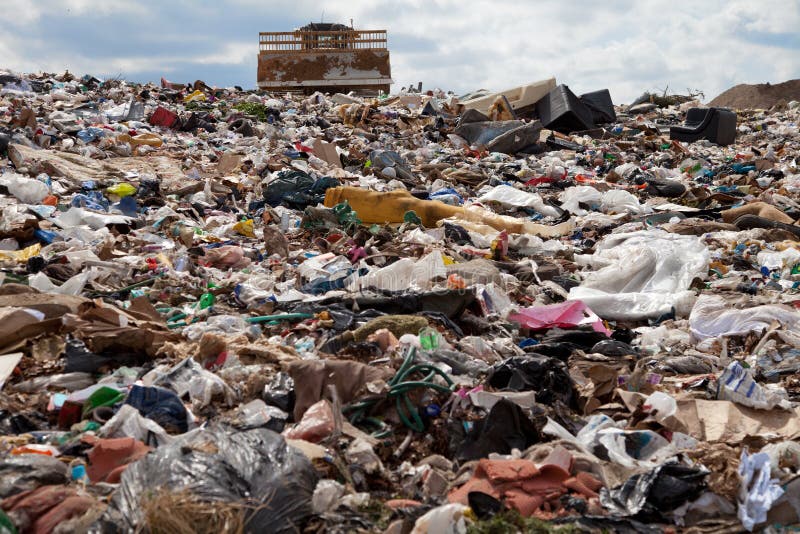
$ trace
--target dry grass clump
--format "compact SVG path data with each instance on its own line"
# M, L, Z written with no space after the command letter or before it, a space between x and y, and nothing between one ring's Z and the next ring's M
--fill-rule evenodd
M175 492L162 488L150 496L141 500L142 511L144 518L143 524L136 531L140 533L159 534L243 534L248 506L235 503L203 501L187 490Z

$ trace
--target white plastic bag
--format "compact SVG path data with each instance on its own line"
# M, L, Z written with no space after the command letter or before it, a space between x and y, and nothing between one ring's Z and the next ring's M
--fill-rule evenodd
M115 438L132 437L149 445L154 445L158 446L167 445L176 439L171 436L157 423L153 420L140 415L137 409L130 405L123 404L117 413L100 428L97 433L100 437Z
M749 455L746 448L742 452L738 471L740 478L740 484L738 496L738 516L742 524L748 531L752 531L755 526L767 520L767 514L775 501L782 496L784 492L776 479L771 479L771 467L769 454L763 452Z
M44 273L40 272L29 277L29 286L44 293L51 293L76 296L80 295L91 276L91 272L86 271L75 275L59 286L55 285Z
M637 197L627 191L617 189L613 189L604 193L600 205L603 212L610 213L621 213L625 212L633 214L643 214L652 213L652 208L640 204Z
M687 290L695 278L706 279L710 255L706 246L698 237L673 234L658 230L652 230L609 235L597 245L595 253L590 256L576 256L577 263L598 269L586 274L581 285L570 290L569 300L582 300L601 318L621 320L637 320L669 313L674 306L677 316L688 314L694 301L694 293Z
M696 301L689 317L689 324L693 337L698 340L702 340L724 336L742 335L752 331L766 330L775 320L791 330L800 327L800 313L786 306L780 305L764 305L740 309L732 308L726 299L717 295L701 295Z
M0 176L0 184L4 185L9 191L13 195L22 202L28 204L39 204L49 193L49 189L46 184L38 180L27 178L15 173L8 173Z
M417 519L411 534L465 534L467 530L467 520L466 515L470 509L466 506L456 503L436 507Z
M733 361L726 368L717 380L717 399L722 400L728 400L744 406L762 410L771 410L776 407L791 409L791 404L788 399L785 390L770 390L756 382L751 372L743 367L739 361Z
M782 269L786 267L790 268L799 263L800 263L800 250L793 248L788 248L779 252L765 250L758 253L757 258L758 264L771 270L778 269Z
M441 252L434 251L416 261L409 258L403 258L388 266L373 271L361 277L353 276L346 289L350 291L356 291L362 288L372 287L389 291L404 291L410 289L429 289L433 279L446 279L447 272Z
M543 215L549 217L558 217L560 214L556 208L546 205L540 195L524 191L508 185L500 185L477 198L481 202L488 202L493 201L507 206L532 208Z
M588 186L576 186L565 189L558 197L561 203L561 207L573 214L580 216L584 216L590 213L586 210L579 207L579 203L583 203L592 207L599 206L602 199L602 194L595 188Z

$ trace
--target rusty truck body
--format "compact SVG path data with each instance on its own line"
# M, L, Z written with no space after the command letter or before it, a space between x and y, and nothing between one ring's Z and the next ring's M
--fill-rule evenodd
M357 30L345 25L313 23L291 32L260 32L259 37L259 47L257 80L259 89L271 91L288 91L310 93L315 91L330 92L345 92L354 91L359 94L369 94L388 93L392 83L386 30Z

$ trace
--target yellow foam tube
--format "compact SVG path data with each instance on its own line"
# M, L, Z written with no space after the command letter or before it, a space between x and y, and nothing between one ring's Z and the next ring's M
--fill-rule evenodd
M157 135L149 133L144 133L132 137L128 134L121 134L116 138L120 141L129 143L131 146L146 145L153 147L160 147L163 143L162 139Z
M465 208L446 204L438 201L420 200L404 190L397 190L389 192L379 192L353 187L344 186L327 189L324 204L328 208L347 201L362 222L370 224L402 223L406 212L414 211L426 227L434 227L438 221L451 217L456 217L469 221L488 225L498 230L505 230L510 233L537 235L541 237L553 237L567 234L574 229L574 222L570 220L555 226L540 225L524 219L495 214L489 211L476 207Z
M332 207L346 200L362 222L371 224L402 223L405 213L413 210L422 221L426 227L434 227L437 221L463 212L462 208L445 204L438 201L426 201L418 199L405 190L397 190L389 192L379 192L347 186L327 189L324 203L325 207Z

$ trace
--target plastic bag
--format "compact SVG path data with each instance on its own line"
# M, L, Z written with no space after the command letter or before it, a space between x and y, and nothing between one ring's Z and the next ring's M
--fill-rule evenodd
M559 400L565 404L574 405L574 393L573 382L569 375L566 365L558 359L536 354L526 356L512 357L494 366L487 380L488 384L494 388L501 390L524 391L535 391L537 402L550 405Z
M160 448L128 467L122 477L121 483L103 519L103 523L117 523L118 516L126 530L143 526L144 517L140 499L164 487L174 492L185 490L213 506L213 502L229 502L247 505L245 532L293 533L311 514L311 498L317 479L313 466L303 454L288 446L280 435L266 429L257 429L241 432L231 432L220 426L188 433L171 444Z
M289 417L288 413L274 406L267 405L262 399L256 399L246 404L242 405L239 409L237 417L240 423L239 427L245 429L260 427L264 427L277 432L281 432L284 428L285 424Z
M331 404L326 400L320 400L307 409L298 423L282 433L287 439L300 439L316 443L330 435L334 429L334 416Z
M335 510L340 505L340 500L345 494L346 490L345 486L331 479L325 479L319 481L314 491L312 499L312 507L315 514L321 514Z
M218 376L202 368L200 364L191 358L186 358L170 370L167 374L155 378L151 385L168 387L173 390L182 398L187 392L195 408L202 408L209 405L214 396L220 395L228 406L232 406L236 397L235 392Z
M741 480L738 497L738 516L743 525L748 531L752 531L755 526L767 520L767 514L773 503L783 495L784 491L779 484L777 479L771 479L771 469L770 456L765 452L749 455L746 447L742 452L738 472Z
M704 467L691 467L675 463L666 463L647 472L634 475L619 487L610 490L606 488L601 489L600 496L601 504L613 515L626 517L635 516L645 519L661 520L664 512L668 512L687 502L698 497L705 489L704 477L709 473Z
M652 208L640 204L637 197L627 191L616 189L607 191L603 195L600 204L601 209L607 213L621 213L625 212L633 214L643 214L652 213Z
M370 153L370 159L372 167L377 171L381 171L385 169L393 169L396 176L404 180L413 180L414 176L410 171L406 162L397 152L385 150L377 150Z
M800 313L787 306L777 305L768 305L756 306L743 309L733 309L724 297L716 295L701 295L696 301L689 317L689 325L693 336L699 340L728 336L742 335L752 331L760 331L769 327L776 320L791 330L800 326Z
M595 188L588 186L574 186L566 189L558 195L559 200L562 204L561 207L573 214L580 216L586 216L589 212L585 209L581 208L579 204L584 204L593 207L598 207L602 199L602 194Z
M598 244L593 256L576 256L577 263L594 267L599 270L586 273L582 285L570 290L569 296L570 300L581 300L599 316L607 319L626 320L636 320L663 315L675 308L678 315L687 314L694 299L694 293L687 290L695 278L706 279L710 256L707 246L697 237L672 234L659 230L611 234Z
M0 460L0 498L4 498L48 484L58 485L68 483L67 473L68 469L67 465L54 457L38 454L27 454L25 455L13 456L9 455Z
M111 186L107 188L108 192L115 195L119 197L124 197L132 195L137 192L137 188L129 183L122 182Z
M373 271L363 276L354 276L346 288L351 291L368 287L390 291L405 291L411 289L425 290L431 287L431 280L438 278L443 279L447 277L447 272L441 252L434 251L416 261L408 258L403 258L388 266Z
M479 197L479 202L497 202L507 206L532 208L543 215L549 217L556 217L560 216L559 210L551 206L546 205L540 195L523 191L514 187L506 185L499 185Z
M59 286L55 285L44 273L40 272L31 276L28 281L30 286L42 292L76 296L81 294L86 284L89 280L91 276L91 272L84 272L75 275Z
M591 325L595 331L610 335L610 331L605 327L601 319L582 302L578 301L569 301L567 302L522 309L515 313L509 315L508 319L512 321L517 322L523 326L533 330L547 329L555 327L568 328L584 325Z
M771 390L757 383L751 371L744 368L739 361L733 361L726 368L717 380L717 400L728 400L744 406L762 410L771 410L776 407L791 409L791 404L788 399L785 391Z
M677 401L671 396L660 391L656 391L648 396L644 401L642 405L642 410L648 412L655 420L660 422L674 415L677 411Z
M650 430L631 430L627 431L615 428L604 428L597 432L597 443L601 445L606 449L609 459L613 462L629 468L653 467L668 457L674 454L675 450L665 438Z
M148 445L156 447L170 444L175 438L167 434L165 430L154 421L140 415L137 409L132 406L125 404L120 407L117 413L98 430L97 435L101 437L112 438L131 437Z
M275 207L279 205L283 202L285 197L295 194L303 193L309 190L313 185L315 181L313 177L304 172L295 170L289 170L277 174L266 186L264 190L264 198L268 205Z
M50 194L48 186L39 180L27 178L15 173L7 173L0 176L0 185L4 185L10 193L22 202L29 204L39 204L46 197Z
M780 478L787 473L795 473L800 472L800 443L793 441L786 441L782 442L769 444L763 447L760 452L768 454L770 459L772 477Z
M119 215L115 215L103 214L77 207L71 207L68 211L61 214L52 221L61 228L71 228L84 225L88 225L92 230L97 230L106 226L114 224L128 225L134 220L130 217Z
M466 534L468 517L471 511L469 507L458 503L454 503L437 507L429 511L417 519L410 534Z
M504 454L509 454L515 449L522 451L541 441L542 437L538 429L521 408L510 400L501 399L494 404L485 418L475 422L473 428L465 437L456 454L456 459L460 462L485 458L493 453Z

